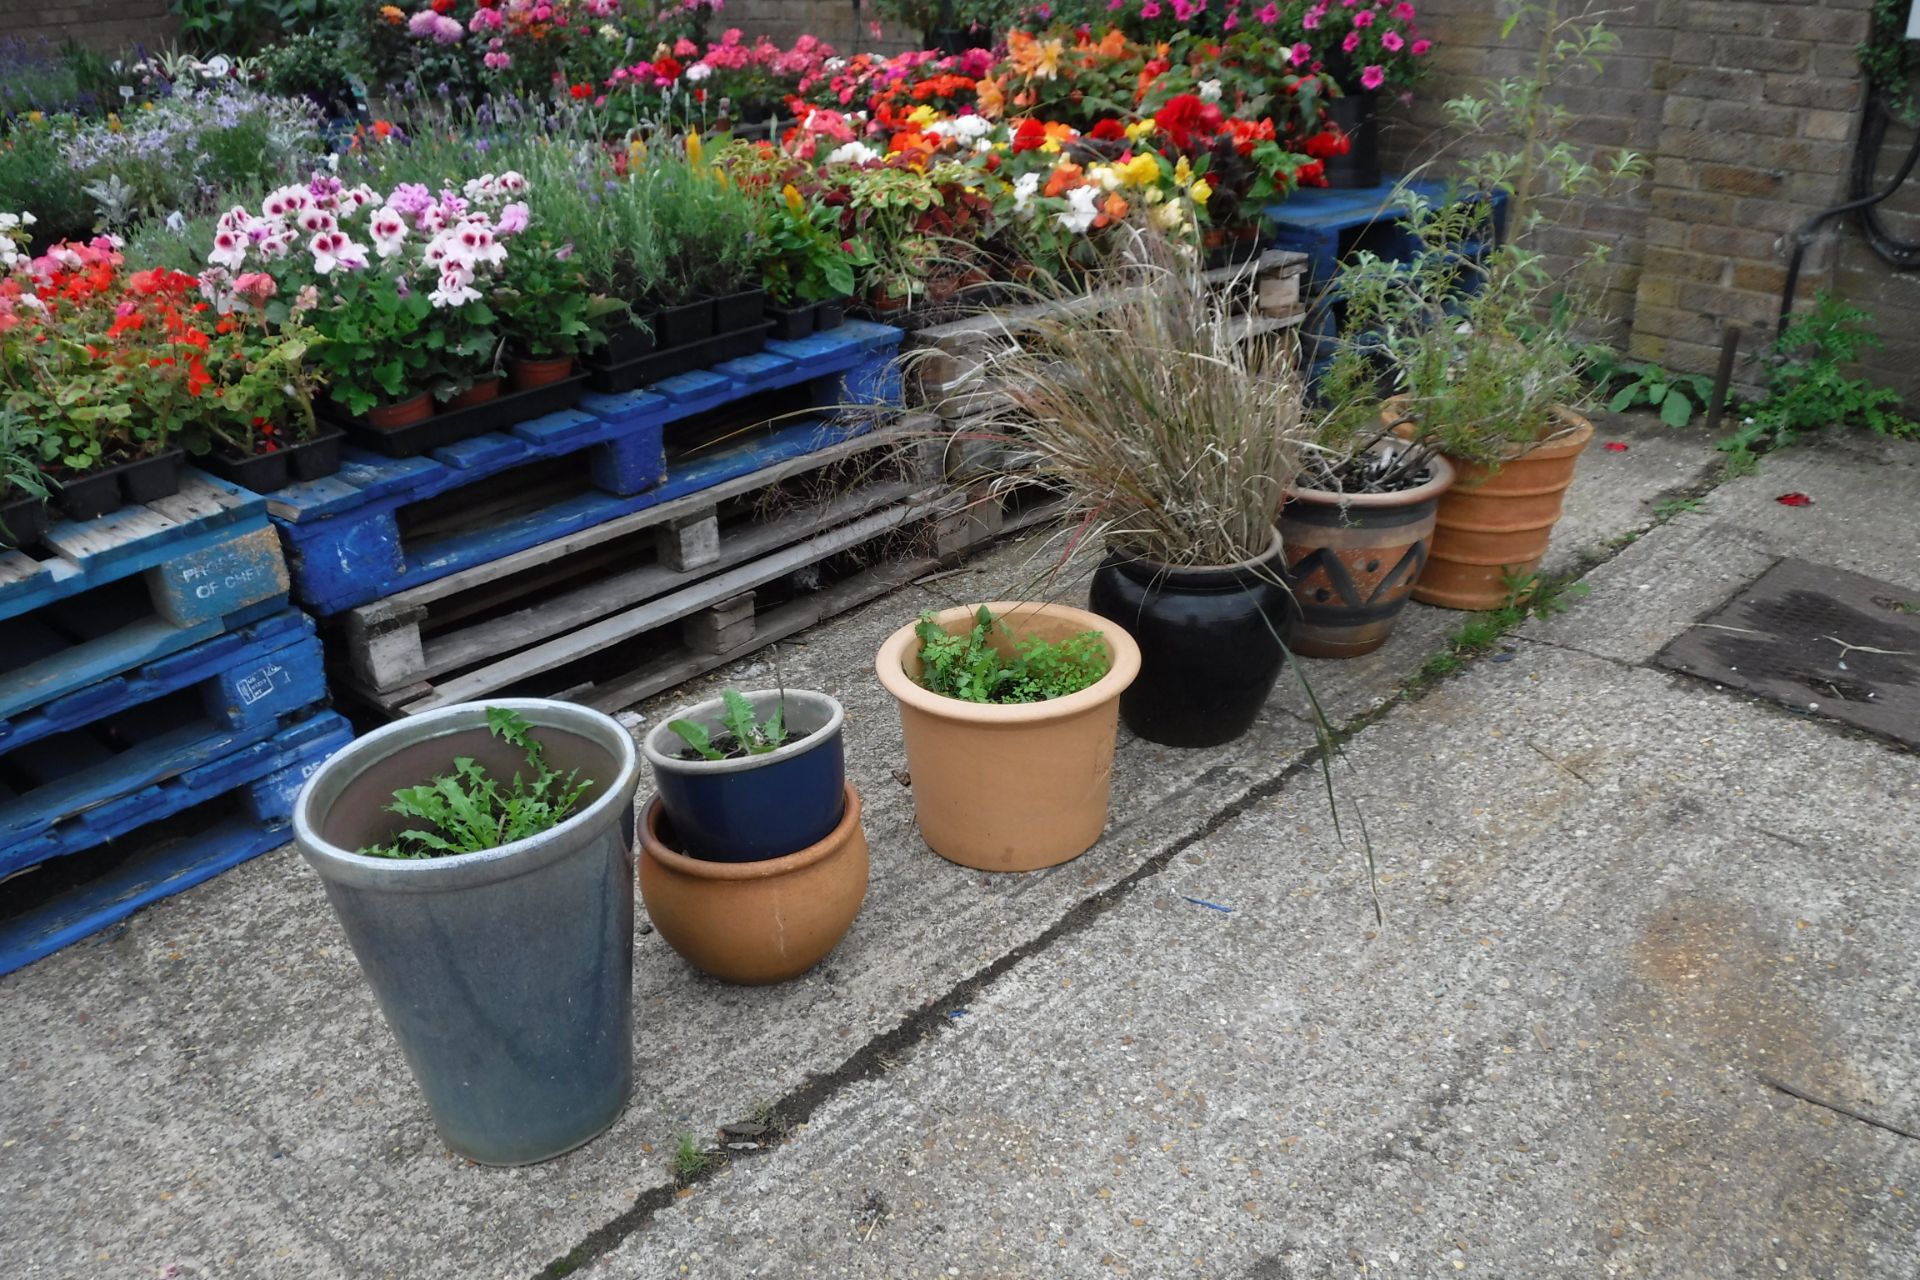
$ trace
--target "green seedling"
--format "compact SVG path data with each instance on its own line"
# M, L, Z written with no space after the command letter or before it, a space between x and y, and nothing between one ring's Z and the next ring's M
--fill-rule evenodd
M765 721L758 721L751 703L739 692L729 689L721 693L725 709L721 722L734 743L732 750L716 746L709 730L703 725L684 718L671 721L668 727L704 759L714 761L773 752L786 743L790 736L784 723L784 703L777 705Z
M964 636L952 636L938 625L931 610L923 615L915 630L921 642L921 685L934 693L976 703L1013 704L1036 702L1064 696L1091 686L1107 674L1110 665L1104 639L1099 631L1088 630L1054 644L1032 636L1018 643L1011 657L1005 656L990 643L995 627L1006 628L984 605L977 612L974 625Z
M505 787L472 757L455 757L452 773L438 776L426 784L397 790L386 810L427 826L398 830L390 844L365 846L358 851L365 856L403 860L414 860L465 854L502 846L540 834L566 819L593 782L578 780L578 769L563 776L547 766L541 746L529 733L530 726L517 712L492 706L485 710L489 732L522 750L533 780L518 772Z

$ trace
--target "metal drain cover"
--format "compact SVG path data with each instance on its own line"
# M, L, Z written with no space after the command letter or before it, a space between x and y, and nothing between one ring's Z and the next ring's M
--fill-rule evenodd
M1796 710L1811 710L1920 749L1920 589L1904 588L1831 567L1785 558L1714 615L1688 629L1657 656L1666 667L1773 700Z

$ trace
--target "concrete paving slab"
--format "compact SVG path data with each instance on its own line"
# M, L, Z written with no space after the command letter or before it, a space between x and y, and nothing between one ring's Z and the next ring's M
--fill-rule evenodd
M1912 1127L1920 1118L1910 950L1920 919L1910 848L1920 829L1920 783L1907 756L1664 676L1542 646L1524 646L1513 662L1481 665L1372 727L1349 744L1382 865L1388 927L1374 930L1353 864L1330 853L1323 810L1304 778L1198 844L1095 920L990 985L945 1032L831 1102L782 1148L701 1185L589 1270L594 1277L1198 1275L1266 1280L1356 1276L1879 1277L1920 1273L1920 1144L1774 1092L1763 1075Z

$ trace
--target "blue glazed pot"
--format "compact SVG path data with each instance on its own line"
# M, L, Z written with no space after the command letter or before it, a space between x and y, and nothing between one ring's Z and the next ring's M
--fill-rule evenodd
M641 747L654 772L655 784L681 852L710 861L747 862L783 857L814 845L835 831L844 810L843 709L836 699L818 692L763 690L744 693L761 721L785 698L785 725L808 735L767 754L722 761L680 759L687 743L669 726L681 718L703 725L715 739L723 734L724 701L717 698L683 710L651 729Z
M484 1165L521 1165L551 1158L588 1142L619 1119L632 1088L632 944L634 901L634 798L640 774L634 740L615 720L580 706L535 699L501 699L438 709L385 726L347 746L323 764L301 791L293 815L295 843L323 880L327 896L449 1148ZM398 861L360 856L355 850L390 838L401 820L383 810L394 791L446 771L455 755L476 757L496 776L526 768L523 754L486 731L486 707L511 707L527 719L553 767L594 781L574 815L540 835L489 850L435 859Z

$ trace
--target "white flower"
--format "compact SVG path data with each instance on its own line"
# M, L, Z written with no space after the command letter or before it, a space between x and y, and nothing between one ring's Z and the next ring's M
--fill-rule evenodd
M208 255L209 262L235 271L245 263L248 239L244 232L224 227L216 231L213 248Z
M1100 194L1096 188L1089 186L1081 186L1066 193L1070 208L1055 215L1060 227L1075 234L1085 234L1098 216L1097 200Z
M846 143L832 151L827 158L827 164L864 164L878 158L878 153L861 141L855 140Z
M1204 102L1218 102L1222 96L1222 82L1218 79L1199 81L1197 88L1197 95Z
M1115 191L1125 184L1125 177L1112 165L1094 165L1086 171L1087 177L1104 191L1111 192Z
M1015 212L1030 217L1032 213L1031 204L1039 189L1041 181L1041 175L1034 171L1021 176L1015 181L1013 189Z
M366 268L368 264L364 248L351 240L345 233L337 231L323 231L313 237L308 246L314 258L314 268L319 274L327 275L338 269L357 270Z
M196 69L208 75L224 78L232 71L232 62L223 55L216 54L201 64Z
M429 294L429 301L436 308L463 305L480 299L482 295L472 287L472 273L456 264L450 264L441 276L438 287Z
M612 24L608 23L598 28L597 33L603 40L616 41L622 38L622 34L619 29Z
M685 69L684 78L688 81L694 83L702 82L712 75L712 67L704 63L697 63Z
M406 219L392 208L383 208L373 215L368 229L374 243L374 250L380 258L386 259L401 251L408 234Z
M323 209L309 208L302 211L297 220L299 227L307 233L314 234L336 230L339 224L333 214Z
M1182 229L1186 221L1187 209L1186 201L1172 200L1153 206L1150 218L1155 226L1163 231L1176 232Z

